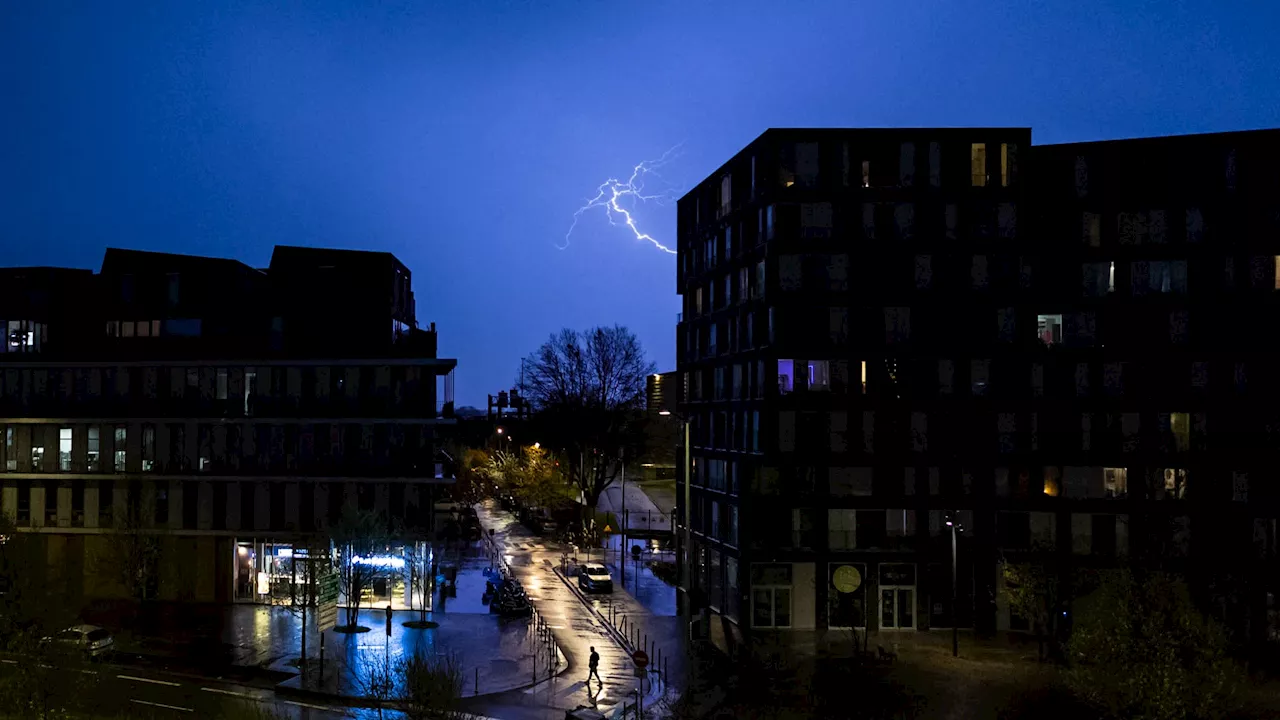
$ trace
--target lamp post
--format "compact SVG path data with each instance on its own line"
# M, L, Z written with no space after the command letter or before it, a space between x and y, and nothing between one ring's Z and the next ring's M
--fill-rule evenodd
M958 513L953 511L947 513L946 525L951 529L951 623L953 627L953 657L958 657L958 624L957 601L957 532L963 528L958 519Z

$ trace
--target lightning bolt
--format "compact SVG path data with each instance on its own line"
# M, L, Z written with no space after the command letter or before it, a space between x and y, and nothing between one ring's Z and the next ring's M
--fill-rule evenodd
M597 193L574 213L573 220L562 245L557 243L558 249L567 249L572 234L583 214L596 208L603 208L611 226L624 226L630 230L637 241L647 241L661 251L674 255L678 253L647 233L640 230L632 214L637 203L652 201L662 206L669 206L678 196L675 189L671 188L655 193L649 193L645 191L646 178L650 176L666 182L657 170L679 157L683 142L670 149L658 159L645 161L634 166L632 174L625 182L615 178L608 179L597 188Z

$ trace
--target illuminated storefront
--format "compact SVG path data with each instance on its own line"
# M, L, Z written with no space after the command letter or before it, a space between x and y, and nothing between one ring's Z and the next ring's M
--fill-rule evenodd
M255 539L236 541L233 571L234 600L238 602L279 605L289 605L302 602L312 572L319 574L325 565L330 565L337 573L342 561L341 549L315 548ZM363 607L384 607L389 603L396 609L432 609L431 574L435 556L430 545L424 541L411 544L392 546L377 554L354 555L351 562L364 568L369 579L361 594L360 603ZM339 604L347 605L346 587L342 587Z

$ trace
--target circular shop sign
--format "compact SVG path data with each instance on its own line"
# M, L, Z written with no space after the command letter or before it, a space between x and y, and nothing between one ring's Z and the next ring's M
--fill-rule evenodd
M844 594L855 592L860 587L862 580L861 573L853 566L845 565L836 569L833 575L833 584L837 591Z

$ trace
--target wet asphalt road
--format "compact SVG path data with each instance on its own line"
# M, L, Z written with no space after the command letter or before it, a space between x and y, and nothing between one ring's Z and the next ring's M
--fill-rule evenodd
M41 684L52 689L51 694L65 693L74 696L95 714L108 717L165 718L174 717L229 718L254 717L256 712L268 709L277 716L302 720L333 720L356 715L351 711L307 700L283 698L267 689L155 671L131 666L95 662L60 664L56 667L43 667L38 677ZM0 673L14 672L17 662L33 662L7 657L0 660Z

